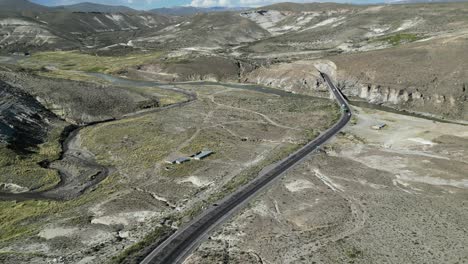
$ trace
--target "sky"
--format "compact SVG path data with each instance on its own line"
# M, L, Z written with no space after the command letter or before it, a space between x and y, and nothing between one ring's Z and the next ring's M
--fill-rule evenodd
M296 2L300 3L309 2L317 2L317 0L31 0L31 1L39 4L52 6L57 5L64 5L73 4L85 1L111 5L123 5L142 10L147 9L163 7L182 6L209 7L212 6L228 6L232 7L236 6L249 7L262 6L280 2ZM328 0L328 2L353 3L360 4L369 4L378 2L382 2L385 0Z

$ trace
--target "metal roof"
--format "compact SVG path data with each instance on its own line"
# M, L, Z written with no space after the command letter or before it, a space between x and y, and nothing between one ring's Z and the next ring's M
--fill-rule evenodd
M205 158L210 155L214 153L213 151L208 150L206 151L202 151L198 153L191 157L193 157L193 159L199 160Z
M179 164L190 161L190 159L186 157L181 157L174 160L170 161L166 161L169 163L174 164Z

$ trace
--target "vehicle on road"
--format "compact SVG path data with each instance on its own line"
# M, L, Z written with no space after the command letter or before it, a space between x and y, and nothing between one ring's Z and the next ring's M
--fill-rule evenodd
M333 92L338 103L343 110L340 120L333 126L318 137L273 167L263 174L222 200L213 204L214 205L179 230L167 239L149 254L141 263L144 264L156 263L161 264L173 264L182 263L200 243L208 237L211 231L225 221L243 206L251 200L255 195L264 190L287 171L302 161L310 154L314 152L321 146L343 129L349 122L352 114L345 98L325 73L321 73L321 75L327 83L329 87Z

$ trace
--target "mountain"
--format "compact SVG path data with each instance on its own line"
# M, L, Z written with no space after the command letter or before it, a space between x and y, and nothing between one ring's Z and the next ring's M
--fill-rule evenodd
M31 3L30 1L26 0L0 0L0 12L3 11L14 11L18 12L27 11L36 11L40 12L49 11L52 9L38 4Z
M80 3L71 5L60 6L56 8L74 12L91 12L112 13L132 13L139 12L131 8L125 6L121 6L105 5L88 2L82 2L84 3Z
M106 10L106 12L93 11L89 12L73 12L64 8L50 8L35 4L25 0L0 0L0 53L5 54L16 52L25 52L58 49L74 49L84 46L107 46L129 42L127 38L134 37L142 32L159 30L172 23L172 19L164 16L147 12L140 12L130 9L118 9L99 6L102 9L80 9L84 10ZM131 10L131 12L112 13L118 10ZM91 8L95 5L85 4L80 6Z
M188 16L200 13L222 12L227 11L239 11L248 9L249 8L239 7L220 7L200 8L188 6L174 6L176 7L166 8L159 8L151 10L149 11L151 12L159 14L169 15L176 16Z
M283 2L257 8L256 10L272 10L292 12L319 12L333 10L339 8L355 8L358 6L356 5L326 2L322 3L303 3Z

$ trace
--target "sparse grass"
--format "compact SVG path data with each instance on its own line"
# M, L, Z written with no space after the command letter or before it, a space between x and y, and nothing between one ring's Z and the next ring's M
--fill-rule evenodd
M241 186L245 185L256 177L260 172L263 169L267 166L275 163L285 158L290 154L297 150L302 146L294 144L285 144L272 151L270 155L264 160L258 164L247 169L242 172L222 187L220 191L210 196L207 200L209 204L213 203L223 198L237 190Z
M19 255L33 257L47 257L47 255L42 253L34 252L17 252L8 251L4 252L0 252L0 259L1 261L3 256L7 256L12 255L10 256L15 256L15 257Z
M4 201L0 202L0 242L6 241L36 232L36 231L44 221L40 221L41 218L68 212L73 209L99 199L104 196L107 196L121 187L116 179L120 176L117 174L113 174L100 183L100 184L96 190L85 194L79 198L75 200L60 202L62 201L40 201L34 200L21 202L11 201Z
M120 165L128 164L128 166L141 166L148 168L161 160L173 150L174 146L181 143L193 131L189 130L182 133L171 133L164 129L164 124L158 120L152 114L147 116L122 120L84 129L81 133L84 145L93 152L97 154L98 161L103 164L108 164L114 161L118 161Z
M190 145L182 149L182 153L189 153L194 154L200 151L208 149L213 151L218 154L227 153L234 151L236 147L239 147L238 143L240 139L234 137L224 130L218 127L216 128L204 129L198 136L197 138L192 141Z
M47 66L53 66L61 70L91 72L112 73L124 68L137 65L157 59L163 54L161 52L157 52L141 54L135 54L124 56L113 57L103 56L93 56L88 54L84 54L76 51L58 51L56 52L42 52L34 54L32 57L21 61L21 66L37 69Z
M138 93L145 97L154 96L156 96L159 100L160 106L165 106L185 101L187 100L187 96L181 93L157 87L122 87L122 90L123 89Z
M26 220L32 217L39 217L46 214L52 210L53 212L56 205L56 202L36 201L29 201L17 203L17 202L12 201L10 202L0 202L0 241L4 241L15 238L19 236L27 234L33 232L37 226L36 224L32 223L26 223Z
M14 184L34 190L40 191L49 189L56 185L61 180L57 171L43 168L38 165L39 162L46 160L52 161L58 159L61 152L60 135L64 127L64 123L54 128L49 134L46 142L38 146L34 153L27 155L20 155L9 149L4 145L0 145L0 182Z
M77 81L90 82L100 84L108 84L109 82L103 79L102 79L88 75L88 74L77 71L64 70L56 69L58 70L51 71L47 71L37 70L36 73L37 74L41 76L52 78L70 80Z
M361 258L363 256L363 252L360 250L354 247L353 248L346 250L346 254L350 259L354 259Z
M262 162L245 170L226 184L217 192L209 196L206 200L199 202L186 211L182 213L171 216L172 219L176 222L189 221L198 215L208 206L234 192L241 186L245 185L256 177L265 166L273 164L283 159L300 147L299 145L290 144L286 144L274 150L269 157ZM169 234L171 228L163 226L157 228L153 231L141 241L133 245L118 255L112 258L111 263L123 263L131 257L136 255L141 252L142 249L154 244L157 240L162 238L162 236Z
M171 230L172 229L166 226L160 226L162 227L157 227L147 236L142 240L126 249L121 253L118 255L113 257L108 263L111 264L115 264L122 263L126 260L128 260L128 257L131 256L137 255L142 249L150 246L155 243L158 239L160 239L164 236L170 234Z
M250 91L246 91L239 95L234 97L229 95L229 93L224 93L216 96L216 101L230 106L248 109L263 114L280 123L292 127L298 127L306 129L310 128L313 122L315 127L325 125L326 127L337 118L339 118L340 114L339 110L335 103L325 99L315 98L308 96L278 97L254 96L256 92ZM320 116L331 115L334 117L330 119L325 119L317 118ZM326 124L323 124L322 121L331 121ZM314 113L314 115L310 115L310 113Z
M188 162L181 164L177 165L177 164L168 166L169 170L165 171L162 171L162 175L168 177L184 177L197 170L198 169L205 167L206 165L207 164L202 161L191 161L193 162Z
M183 95L179 93L169 92L162 92L167 94L159 98L160 107L161 106L166 106L174 104L187 100L186 96Z
M387 42L393 46L397 46L401 44L413 42L422 39L423 37L419 35L410 33L398 33L398 34L387 36L377 38L373 41Z
M83 129L80 133L83 146L95 154L100 163L114 165L125 174L138 175L153 167L194 134L197 128L205 128L203 121L208 112L214 109L212 103L200 101L180 110L174 108L163 112L102 124ZM207 199L195 202L193 207L183 212L169 216L176 223L188 221L197 215L206 207L236 190L254 178L264 167L282 159L298 148L300 144L282 143L273 148L266 148L261 139L273 140L283 137L287 130L267 123L259 116L250 112L239 110L225 111L217 109L206 125L210 126L180 150L188 155L206 148L213 149L217 153L205 161L188 163L173 167L168 171L160 170L161 176L172 177L184 177L201 168L209 168L211 159L240 163L245 151L271 149L262 160L244 169L225 184L215 190L209 190ZM74 201L66 202L26 202L17 204L8 202L0 203L1 222L0 241L6 240L36 232L46 217L56 214L68 214L75 208L97 200L118 190L122 184L136 183L127 177L117 182L115 176L111 176L101 183L97 190L86 194ZM238 106L267 114L282 123L291 118L306 120L303 130L290 135L295 137L310 138L316 136L318 130L328 124L328 119L333 119L335 115L324 114L322 108L332 104L327 101L305 99L288 103L292 99L275 99L276 97L258 93L241 91L230 95L226 100L220 99L223 103L232 102ZM112 259L111 263L119 263L130 258L171 231L167 226L154 229L144 240L137 243ZM238 133L253 135L259 141L245 142L239 137L231 134L227 130L215 125L232 121L245 121L242 127L235 123L228 128ZM310 119L311 113L315 113L325 121L316 124L312 122L314 118ZM78 224L87 222L87 218L78 218L74 216L71 221ZM251 146L257 144L258 148ZM16 212L23 209L21 213Z
M241 108L245 108L261 112L275 117L279 123L283 122L292 115L299 115L302 119L306 111L310 117L310 112L322 114L322 107L333 112L324 116L331 120L340 115L338 109L330 101L306 98L280 98L250 91L235 91L217 96L217 101ZM169 170L160 170L161 176L171 178L185 177L208 166L210 159L231 160L238 162L242 155L242 151L251 150L251 145L260 143L245 142L221 127L216 126L203 129L186 147L182 148L179 152L189 155L204 149L209 149L215 151L214 156L202 161L190 162L179 165L168 165ZM263 160L244 169L225 184L218 188L202 201L197 202L186 211L170 216L178 224L191 220L203 211L206 207L223 198L249 182L265 167L281 160L299 148L300 144L283 143L270 150ZM247 133L248 137L272 139L284 135L286 129L277 127L267 123L256 123L265 121L261 117L248 111L236 110L225 111L221 108L213 114L211 122L217 123L228 122L236 120L250 121L255 123L247 123L241 125L225 126L232 130L242 134ZM113 263L119 263L131 259L143 249L160 238L161 230L157 229L141 242L134 245L113 259ZM168 127L175 126L173 121L166 122L159 117L154 119L159 120L160 125L154 125L153 131L147 134L143 131L137 132L145 136L139 139L147 142L157 137L165 137L165 140L174 142L174 134L165 135L158 127L164 124ZM319 124L308 123L303 126L308 128L297 132L295 136L309 140L316 137L321 127L329 123L327 119ZM131 129L137 125L130 125L136 123L140 124L144 119L138 119L122 125L129 126L121 129L126 132L115 137L119 138L131 131L131 136L136 132ZM200 112L202 117L214 106L208 99L203 106L210 106L207 110L196 104L196 110L191 108L190 112ZM139 160L134 159L137 164L145 163L146 157L141 156ZM183 136L188 139L196 130L192 130ZM153 157L151 164L156 163L161 156ZM99 139L95 142L107 144L106 139ZM191 120L186 126L194 126L195 120ZM86 141L88 136L94 137L95 135L88 134L82 138ZM186 116L185 111L179 111L178 115ZM107 127L105 131L113 130L115 134L115 129ZM162 145L160 149L171 147ZM144 131L146 125L145 121L142 126ZM126 156L125 151L118 155ZM166 115L172 115L172 112L167 112ZM305 142L301 140L301 144Z

